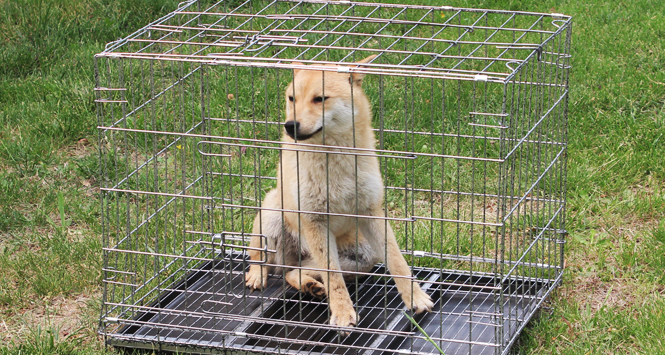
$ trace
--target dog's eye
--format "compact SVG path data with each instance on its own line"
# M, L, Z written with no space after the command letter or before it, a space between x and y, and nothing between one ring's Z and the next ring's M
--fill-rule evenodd
M318 96L313 99L314 104L315 103L320 103L327 99L328 99L328 97L324 97Z
M292 96L288 96L290 102L294 102L294 97Z

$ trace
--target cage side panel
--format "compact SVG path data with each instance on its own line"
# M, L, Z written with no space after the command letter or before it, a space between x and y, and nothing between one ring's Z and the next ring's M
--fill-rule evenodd
M209 228L208 205L202 162L198 149L198 139L191 135L204 133L202 71L199 64L178 63L120 59L100 59L98 91L102 156L104 221L104 281L106 288L105 317L128 319L139 318L146 307L152 307L162 291L172 286L203 258L209 253L189 231Z
M567 139L565 132L567 106L569 59L567 40L569 31L565 28L561 34L547 42L540 53L529 60L506 86L506 100L510 116L507 121L505 159L503 164L504 182L502 186L508 198L503 201L502 219L504 226L501 231L504 265L502 271L504 280L532 280L526 284L547 281L550 289L560 279L563 267L562 256L565 230L564 223L566 151ZM514 306L509 315L514 321L510 323L511 328L521 329L535 310L531 305L520 308ZM507 294L521 297L520 302L526 305L541 304L545 293L532 295L524 289L506 289Z

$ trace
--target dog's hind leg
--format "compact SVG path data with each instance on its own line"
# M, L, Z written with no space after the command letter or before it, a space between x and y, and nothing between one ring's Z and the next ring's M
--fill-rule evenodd
M355 232L351 232L343 239L345 243L339 243L338 247L340 266L345 273L343 274L344 278L347 282L355 280L357 277L362 278L366 275L356 273L367 273L380 261L370 243L363 237L362 233L358 232L357 237Z
M293 287L304 293L308 293L314 297L321 299L326 295L325 288L322 282L322 277L319 271L303 269L292 269L285 276L286 281ZM302 267L306 268L310 267L315 269L316 267L311 259L306 259L301 262Z
M337 239L343 243L338 246L338 252L340 268L343 272L343 276L346 281L354 281L357 275L355 272L363 273L369 272L378 261L378 259L374 254L369 243L360 234L357 242L354 237L349 234ZM302 269L293 269L286 274L286 279L290 285L304 293L308 293L317 298L323 298L325 295L325 288L322 282L323 278L321 271L308 269L308 268L317 269L317 265L305 254L300 262ZM361 273L360 277L365 277Z

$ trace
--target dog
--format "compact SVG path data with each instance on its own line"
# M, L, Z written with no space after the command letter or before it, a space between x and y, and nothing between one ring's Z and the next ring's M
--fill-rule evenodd
M380 217L384 215L382 208L384 189L377 156L371 151L375 149L375 139L371 124L372 112L370 103L362 88L363 74L340 70L336 72L305 69L293 69L294 78L286 90L286 118L282 140L283 151L278 171L277 186L267 194L255 219L249 251L250 260L282 265L286 268L285 279L293 288L319 298L327 296L330 310L330 325L346 327L356 326L357 316L345 282L354 275L343 272L368 272L378 262L385 262L391 275L409 276L393 279L405 305L417 313L431 310L434 302L411 277L409 266L401 253L390 224ZM246 276L246 285L253 290L266 287L268 267L252 262ZM370 149L357 156L358 150L337 147L352 147ZM373 60L374 55L355 63L361 65ZM295 146L296 141L320 146ZM344 215L363 215L371 218L357 218ZM275 253L261 251L266 246ZM294 269L290 267L299 266L305 269Z

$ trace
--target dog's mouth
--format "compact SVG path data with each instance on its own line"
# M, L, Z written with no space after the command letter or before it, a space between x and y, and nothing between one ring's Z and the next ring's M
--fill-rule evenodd
M303 141L308 139L315 135L323 130L323 127L320 127L320 128L313 132L309 134L304 135L302 134L297 134L297 132L291 132L287 130L284 131L291 137L291 138L295 140L297 136L297 141Z

